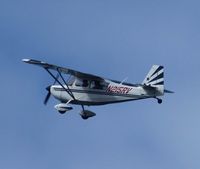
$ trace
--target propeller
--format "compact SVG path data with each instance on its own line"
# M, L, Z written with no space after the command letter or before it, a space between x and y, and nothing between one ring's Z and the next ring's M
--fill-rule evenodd
M51 95L51 91L50 90L52 85L55 85L59 77L59 74L57 74L56 79L53 84L46 87L46 89L48 92L43 103L46 105L48 102Z

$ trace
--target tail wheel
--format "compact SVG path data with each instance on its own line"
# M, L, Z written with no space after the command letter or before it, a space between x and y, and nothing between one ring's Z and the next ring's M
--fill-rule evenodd
M162 102L162 99L157 98L158 105L159 104L163 103Z

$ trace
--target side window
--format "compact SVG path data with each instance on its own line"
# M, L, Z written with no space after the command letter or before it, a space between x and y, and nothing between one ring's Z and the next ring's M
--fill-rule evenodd
M83 87L88 87L89 83L88 84L88 80L83 80L82 88Z
M92 81L90 86L91 87L89 88L102 90L107 88L108 84L104 82L100 81Z
M72 77L68 80L67 84L70 86L72 86L75 80L75 77Z
M76 79L75 85L79 87L81 87L83 83L81 79Z
M77 79L75 85L81 87L88 87L89 83L88 84L88 80L82 79L84 80L80 79Z
M102 82L101 84L103 88L103 89L107 89L107 88L109 84L106 82Z

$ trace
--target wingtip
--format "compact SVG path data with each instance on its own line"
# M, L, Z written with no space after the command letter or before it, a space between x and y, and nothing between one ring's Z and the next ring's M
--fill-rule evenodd
M31 59L22 59L23 62L28 63L30 60Z

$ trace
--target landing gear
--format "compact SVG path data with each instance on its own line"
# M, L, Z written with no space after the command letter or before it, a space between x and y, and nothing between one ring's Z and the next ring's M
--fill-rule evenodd
M80 115L82 118L82 119L86 120L91 117L95 116L97 115L93 112L88 110L85 110L83 104L82 106L82 110L80 114Z
M61 114L63 114L67 111L69 111L73 109L72 107L68 106L68 104L62 103L58 104L53 107Z
M159 105L160 104L162 103L162 99L156 98Z

